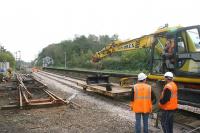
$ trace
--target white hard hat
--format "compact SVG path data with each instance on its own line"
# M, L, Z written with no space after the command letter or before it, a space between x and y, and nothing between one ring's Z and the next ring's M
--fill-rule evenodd
M140 81L146 79L148 77L143 73L139 73L138 76L138 80Z
M168 77L173 78L173 73L171 72L167 72L163 75L166 77Z

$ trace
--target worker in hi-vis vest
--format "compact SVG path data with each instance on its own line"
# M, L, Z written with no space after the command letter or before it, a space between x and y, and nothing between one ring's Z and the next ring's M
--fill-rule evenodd
M135 128L136 133L141 133L141 116L143 120L143 127L144 133L148 133L148 122L149 114L152 110L152 102L154 98L152 91L151 86L146 83L146 79L147 77L144 73L140 73L139 75L138 73L138 81L134 86L132 89L131 100L130 106L132 111L135 112L135 117L136 121Z
M164 133L173 133L173 115L178 106L178 102L177 93L178 90L177 86L173 80L173 73L169 72L166 72L164 75L166 83L160 97L160 101L159 105L161 109L162 114L161 118L161 122L162 128Z

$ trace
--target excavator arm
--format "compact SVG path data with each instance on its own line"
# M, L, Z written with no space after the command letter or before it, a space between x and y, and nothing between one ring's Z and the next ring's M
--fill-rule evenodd
M136 50L142 48L146 48L151 47L152 42L153 44L154 39L154 35L144 35L146 36L142 36L142 37L130 40L122 41L115 41L110 44L109 44L100 51L97 52L93 55L92 60L93 62L97 62L103 59L103 58L116 52L125 51Z
M163 52L165 43L163 42L166 42L166 34L172 32L177 29L181 27L180 26L170 27L165 26L165 27L160 28L155 32L151 34L147 35L145 35L141 37L134 39L124 41L120 41L118 40L111 43L107 45L101 50L97 52L93 55L92 60L94 63L98 62L107 56L112 54L116 52L125 51L135 50L143 48L148 48L152 47L153 42L158 44L155 48L161 53Z

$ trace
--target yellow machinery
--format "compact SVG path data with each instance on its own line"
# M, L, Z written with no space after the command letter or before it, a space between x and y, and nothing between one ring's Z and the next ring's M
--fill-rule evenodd
M130 50L134 51L143 48L148 48L151 54L150 61L150 73L148 76L149 82L155 87L154 89L155 93L160 93L162 86L161 80L163 80L163 74L167 71L172 71L175 75L174 81L178 84L179 90L179 102L193 106L200 107L200 48L200 27L198 24L197 26L183 27L179 26L173 27L168 27L168 26L158 29L155 33L143 36L139 38L134 39L125 41L115 41L108 45L98 52L96 52L92 58L93 62L97 62L101 60L107 56L113 53L123 51L130 51ZM170 54L168 53L166 44L168 40L171 43L172 49Z

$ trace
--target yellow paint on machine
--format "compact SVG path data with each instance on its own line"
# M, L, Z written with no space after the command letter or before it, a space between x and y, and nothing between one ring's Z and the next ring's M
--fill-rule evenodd
M183 77L174 77L174 81L179 82L192 83L196 83L200 84L200 78L194 77L195 78ZM163 75L148 75L148 79L157 80L164 80L164 79Z
M180 69L182 71L188 72L192 72L199 73L200 71L200 62L196 62L190 59L186 60L184 64Z

